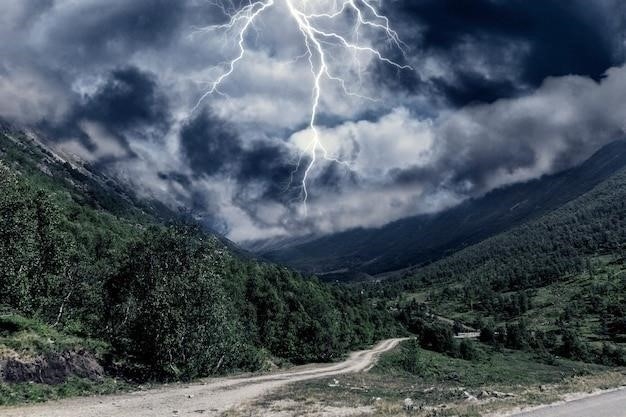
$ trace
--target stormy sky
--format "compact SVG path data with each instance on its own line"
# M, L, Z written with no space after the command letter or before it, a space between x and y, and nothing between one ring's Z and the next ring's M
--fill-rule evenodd
M329 44L329 66L344 79L351 96L336 81L324 80L317 121L322 144L344 164L324 161L315 165L308 180L308 215L303 214L301 180L310 157L304 152L309 144L313 78L301 33L288 15L284 0L278 0L244 39L246 53L217 92L196 103L238 52L236 32L202 29L227 22L225 12L247 5L246 1L226 1L221 5L205 0L0 0L0 117L41 131L53 147L118 176L141 194L192 212L209 227L237 241L338 231L361 226L378 226L401 217L440 210L495 188L565 169L581 162L602 145L623 137L626 128L625 3L621 0L385 0L369 2L385 15L404 43L402 50L375 31L364 31L358 42L411 69L400 69L366 53L351 54ZM354 14L347 11L330 29L352 34ZM331 0L309 0L313 7L325 8Z

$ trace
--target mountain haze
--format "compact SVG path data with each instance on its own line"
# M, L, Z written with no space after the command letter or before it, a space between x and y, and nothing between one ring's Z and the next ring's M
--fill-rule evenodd
M273 261L287 264L299 270L317 273L328 279L345 279L365 277L431 262L491 236L538 217L555 209L588 191L626 166L626 140L621 139L611 143L600 149L581 165L553 175L495 190L480 198L469 200L453 208L437 214L423 215L402 219L376 229L355 229L303 242L277 244L273 247L261 249L261 255Z

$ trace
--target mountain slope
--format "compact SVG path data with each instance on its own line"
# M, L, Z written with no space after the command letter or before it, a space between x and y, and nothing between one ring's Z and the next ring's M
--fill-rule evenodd
M297 363L333 360L348 350L374 341L398 330L390 314L351 290L325 285L313 278L305 278L283 267L260 263L238 256L217 238L189 221L180 222L165 209L155 211L153 203L138 200L113 181L83 168L70 165L25 132L9 126L1 126L0 143L0 363L12 358L22 358L33 371L19 378L28 383L28 375L49 373L44 355L53 354L60 356L87 350L109 371L139 380L147 378L178 379L262 368L270 357ZM2 369L0 385L6 375L16 375Z
M557 174L495 190L480 198L467 201L456 207L434 215L423 215L400 220L377 229L356 229L328 236L293 246L264 251L262 255L271 260L284 263L303 271L323 273L337 270L348 276L360 273L379 274L433 261L486 238L549 212L583 194L615 173L626 165L626 140L620 140L605 146L581 165ZM329 274L334 278L337 274Z
M137 198L132 191L100 171L94 170L87 164L64 158L42 142L36 134L12 125L0 119L0 158L15 171L44 187L53 188L57 191L62 190L69 193L73 199L96 209L100 209L116 215L140 218L144 221L150 218L159 218L165 220L173 220L179 215L158 201Z
M7 122L0 119L0 160L4 160L16 171L26 176L39 185L52 190L67 193L78 203L121 217L135 220L139 223L194 221L177 211L167 206L158 200L138 197L132 189L89 164L58 153L41 139L38 134ZM207 232L213 235L237 255L253 259L254 255L240 247L225 237L202 225Z
M407 310L403 313L407 318L423 309L422 302L437 313L480 328L483 341L519 349L532 349L544 356L549 353L580 360L624 366L626 360L626 167L583 195L544 215L489 238L430 264L407 271L405 277L363 284L365 294L392 299L391 305L404 304Z
M465 284L477 291L490 288L499 292L518 291L530 288L536 288L570 278L572 274L584 272L592 273L594 268L584 260L590 257L600 257L623 258L626 245L626 167L586 193L543 216L512 228L423 267L414 269L406 278L388 281L390 285L399 284L406 290L412 287L444 282L459 287ZM624 265L624 259L618 259L616 265Z

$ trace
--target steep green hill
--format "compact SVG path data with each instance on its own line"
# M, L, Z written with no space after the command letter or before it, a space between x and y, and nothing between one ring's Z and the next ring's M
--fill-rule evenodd
M591 256L607 255L622 256L626 242L626 170L622 170L588 192L552 212L458 252L444 259L415 271L412 277L401 282L411 283L456 282L472 281L476 288L488 287L500 291L512 291L543 286L558 281L569 274L578 273L589 268L587 258Z
M428 309L482 329L484 341L503 344L516 349L529 347L577 359L623 365L626 361L625 345L626 335L626 170L621 170L586 193L561 207L536 219L513 228L424 267L415 269L401 279L366 285L371 295L385 298L399 304L407 322L411 323L416 313Z
M266 251L262 254L273 261L286 263L300 270L315 272L325 272L337 270L347 270L342 274L329 275L328 279L357 276L362 273L373 275L401 269L434 261L510 228L536 218L555 209L585 193L608 178L626 165L626 141L621 140L607 145L578 167L553 175L496 190L480 198L468 201L456 207L435 215L424 215L400 220L377 229L357 229L324 237L301 244Z
M43 355L90 350L108 373L138 378L189 378L238 370L254 370L265 366L270 358L300 363L310 361L331 361L350 349L366 344L396 331L398 327L386 310L374 305L356 291L328 286L279 266L259 263L237 256L218 238L205 232L188 219L183 221L159 203L141 201L112 180L63 160L37 141L17 129L4 125L0 136L0 358L23 358L39 373L43 365L35 360Z

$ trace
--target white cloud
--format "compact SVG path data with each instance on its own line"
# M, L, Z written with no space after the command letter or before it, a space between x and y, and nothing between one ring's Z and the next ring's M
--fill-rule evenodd
M333 128L323 128L319 130L320 141L330 154L349 164L350 168L363 178L377 183L384 178L391 169L403 169L427 163L434 139L431 120L419 120L410 114L409 110L403 107L399 107L375 121L363 120L354 122L350 121ZM309 129L295 133L290 139L303 153L309 147L312 136L312 132Z

